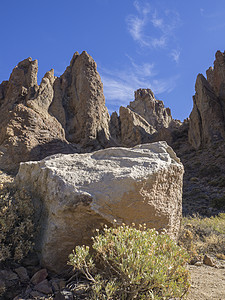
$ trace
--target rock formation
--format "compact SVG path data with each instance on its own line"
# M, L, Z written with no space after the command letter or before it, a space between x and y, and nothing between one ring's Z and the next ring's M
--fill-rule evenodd
M180 227L181 213L183 166L172 149L164 141L150 144L140 145L133 148L110 148L86 154L70 154L66 155L58 154L37 162L28 162L20 164L20 168L16 178L17 187L25 187L34 195L33 199L35 208L36 219L40 228L39 240L37 244L42 264L49 269L59 272L65 265L69 254L75 245L89 244L95 228L99 228L104 224L112 224L114 219L119 223L131 224L133 221L137 224L146 223L147 227L153 227L159 230L166 228L171 237L176 238Z
M173 141L173 136L172 132L181 126L181 122L173 119L169 108L165 108L163 101L156 100L153 93L150 89L138 89L135 93L135 100L131 102L127 107L120 107L120 114L119 118L115 113L112 114L110 122L110 133L114 141L116 140L117 144L130 147L139 144L163 140L167 141L171 145Z
M100 148L106 145L109 139L109 131L108 127L109 119L109 115L106 107L105 106L105 100L103 92L103 85L100 77L98 73L96 64L91 56L84 51L80 56L77 51L73 57L69 66L61 77L56 79L54 86L54 98L49 110L52 115L61 123L65 131L66 138L68 142L79 144L84 148L90 147L90 150Z
M65 139L64 131L61 125L55 118L48 114L48 109L53 97L53 84L55 79L52 70L45 75L40 85L37 84L37 61L28 58L18 64L14 69L8 81L3 82L0 86L0 167L8 171L15 170L18 166L19 162L35 159L40 159L55 152L66 151L68 144Z
M9 81L4 81L0 86L0 168L7 171L16 171L21 161L38 160L43 158L51 154L95 150L107 145L109 138L109 117L105 103L103 92L103 88L100 77L96 69L96 64L92 58L84 51L81 55L75 53L68 68L60 78L54 77L54 71L52 70L46 73L39 86L37 83L37 76L38 66L37 61L30 58L26 59L18 64L14 69L10 77Z
M210 67L207 71L207 81L202 74L199 74L196 81L195 88L196 92L193 98L193 109L190 116L189 141L193 147L197 149L201 147L209 146L216 142L225 140L225 53L218 51L216 54L216 59L214 63L214 68Z

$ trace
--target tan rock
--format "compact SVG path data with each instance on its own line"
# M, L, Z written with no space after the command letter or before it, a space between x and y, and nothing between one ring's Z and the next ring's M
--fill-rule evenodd
M189 140L192 146L197 149L205 146L209 146L216 142L223 141L225 140L225 54L218 51L216 54L216 59L214 63L214 68L210 67L207 71L207 81L202 74L199 74L196 81L195 88L196 92L193 98L193 109L190 115Z
M152 139L152 134L156 132L156 130L143 118L138 114L132 111L128 108L122 107L120 107L120 112L121 140L121 144L124 146L129 147L144 143L149 143Z
M215 266L215 264L213 260L213 258L206 254L203 259L203 263L206 265L213 267Z
M18 166L21 161L36 160L41 159L51 154L58 152L69 152L68 147L68 143L65 139L65 133L60 123L52 116L48 112L48 108L53 98L53 85L54 79L53 70L47 73L38 87L37 82L37 60L33 61L29 58L18 64L13 71L8 82L4 82L1 87L0 126L0 168L9 171L13 171L17 170Z
M103 224L112 224L115 218L119 223L146 223L148 227L154 227L158 230L166 229L172 238L176 238L180 227L181 213L183 167L173 150L164 142L141 145L132 148L110 148L86 154L73 154L65 155L59 154L49 157L42 161L22 163L16 178L17 186L26 188L35 195L33 199L35 207L36 218L40 220L40 237L35 246L40 254L41 263L46 267L57 272L66 266L68 255L76 245L90 244L93 233L96 228L100 228Z
M135 93L135 100L128 105L127 107L133 111L138 114L143 118L156 130L158 130L162 128L168 128L173 120L171 114L171 112L169 108L165 108L164 105L163 101L157 100L155 98L153 92L149 89L138 89Z
M84 148L90 147L95 149L100 148L108 142L109 138L109 131L108 127L109 119L109 115L105 104L105 100L103 92L103 85L100 77L97 71L97 66L91 56L84 51L80 56L77 51L73 57L69 66L61 77L56 80L54 86L54 98L49 111L62 125L65 130L67 141L74 143L79 143Z

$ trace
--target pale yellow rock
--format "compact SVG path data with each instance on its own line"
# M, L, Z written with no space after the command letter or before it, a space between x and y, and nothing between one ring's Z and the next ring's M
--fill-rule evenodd
M93 233L96 228L100 228L104 224L113 224L113 219L117 220L118 224L124 223L129 224L133 222L137 224L146 223L147 227L154 228L160 231L165 228L171 237L176 239L180 227L182 204L182 191L183 167L173 150L164 141L150 144L140 145L133 148L110 148L86 154L55 155L38 162L29 162L21 164L16 180L17 188L26 187L33 195L37 224L40 228L39 239L36 244L43 266L57 272L66 266L68 255L76 245L90 244Z

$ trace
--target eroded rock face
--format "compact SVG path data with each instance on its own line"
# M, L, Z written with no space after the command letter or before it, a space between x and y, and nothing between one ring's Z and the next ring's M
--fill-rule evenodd
M0 86L0 168L7 171L17 171L20 161L39 160L51 154L59 153L84 152L96 150L107 146L109 142L109 115L105 103L105 99L103 93L103 86L94 61L85 51L81 55L75 53L69 66L60 78L55 78L53 69L47 72L42 80L40 85L37 84L37 76L38 66L37 61L30 58L26 59L18 64L14 69L10 77L9 81L4 81Z
M164 105L163 101L157 100L155 98L153 92L149 89L138 89L135 93L135 100L128 105L128 108L138 114L142 117L157 131L162 128L168 128L173 120L171 114L171 112L169 108L165 108Z
M209 146L216 142L225 140L225 54L218 51L216 54L216 59L214 63L214 68L209 68L207 71L207 81L202 74L199 74L196 81L195 88L196 92L193 98L193 109L190 115L189 141L193 147L197 149L208 145Z
M45 75L40 85L37 84L37 72L38 68L36 60L32 61L32 59L28 58L18 64L14 69L9 80L4 82L0 86L0 168L9 171L16 170L20 161L25 161L44 158L48 155L67 148L64 131L60 123L55 118L48 114L48 108L53 98L53 84L55 79L52 70Z
M35 207L36 218L41 230L36 246L40 254L41 261L44 266L54 271L58 272L65 267L68 255L76 245L90 244L94 230L105 224L112 224L114 219L121 223L131 224L133 221L137 224L146 223L148 228L154 227L158 230L167 229L172 238L176 238L180 227L181 213L183 166L172 149L164 141L150 144L140 145L133 148L110 148L86 154L70 154L66 155L58 154L37 162L22 163L16 178L17 187L25 187L34 195L33 199Z
M100 77L98 73L96 64L91 56L84 51L80 56L76 51L69 66L61 77L56 79L54 86L54 98L49 110L51 114L55 116L57 120L61 123L65 131L66 138L69 142L78 143L84 148L90 147L90 150L100 148L104 145L106 145L109 139L109 115L105 104L105 100L103 92L103 85Z
M135 100L131 102L127 107L120 107L119 116L115 113L112 114L110 121L110 134L114 141L116 140L118 145L131 147L138 144L166 140L171 146L173 142L173 136L172 132L181 126L181 122L173 119L169 108L165 108L163 101L156 100L153 93L150 89L138 89L135 93Z

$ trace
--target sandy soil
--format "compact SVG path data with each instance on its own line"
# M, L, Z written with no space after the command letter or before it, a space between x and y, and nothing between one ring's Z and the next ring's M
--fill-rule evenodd
M200 266L188 266L191 274L191 287L188 296L184 300L225 300L225 268L216 268L204 265Z

